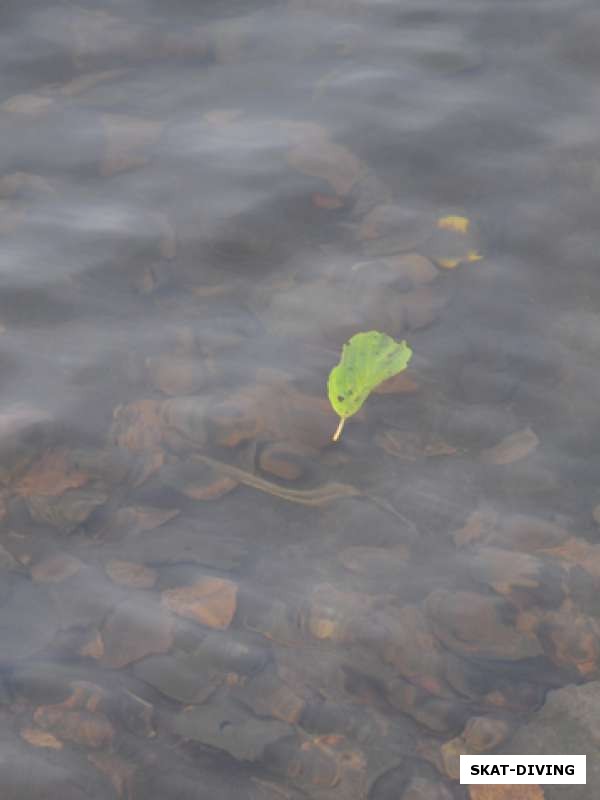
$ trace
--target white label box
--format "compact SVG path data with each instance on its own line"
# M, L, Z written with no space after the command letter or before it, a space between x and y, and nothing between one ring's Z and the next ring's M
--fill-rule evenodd
M460 755L460 784L586 784L586 755Z

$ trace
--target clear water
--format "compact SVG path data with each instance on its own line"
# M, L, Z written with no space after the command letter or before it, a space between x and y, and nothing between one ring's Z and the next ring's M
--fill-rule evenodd
M593 2L342 0L55 2L7 2L0 8L0 423L3 501L0 618L2 795L12 798L444 798L468 797L438 753L474 717L493 718L519 730L537 712L549 690L598 678L597 573L593 566L600 457L597 356L600 331L598 263L600 15ZM374 396L335 447L327 446L326 377L348 335L370 327L410 340L412 392ZM81 680L101 688L100 708L77 699L66 711L104 715L111 733L89 742L73 722L34 710L64 701ZM165 610L167 591L222 580L209 617L188 619ZM212 501L189 496L225 486L197 455L234 465L270 485L244 484ZM277 496L271 484L304 492L333 482L361 492L313 507ZM424 287L380 260L408 253L426 257ZM269 453L306 470L295 482L264 471ZM469 238L440 233L439 220L451 215L470 219ZM114 560L143 565L148 571L114 581ZM30 728L57 737L43 748L26 741ZM379 207L387 206L385 231L368 228ZM220 430L244 430L233 443Z

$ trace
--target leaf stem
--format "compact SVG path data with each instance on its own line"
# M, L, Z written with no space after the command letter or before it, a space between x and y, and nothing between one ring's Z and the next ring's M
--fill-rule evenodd
M339 439L343 430L345 422L345 418L343 417L342 417L332 438L332 442L337 442Z

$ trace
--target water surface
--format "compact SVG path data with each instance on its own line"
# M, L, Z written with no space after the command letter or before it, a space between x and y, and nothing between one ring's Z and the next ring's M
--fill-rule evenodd
M456 781L459 752L518 752L528 740L543 753L589 741L590 762L598 748L580 705L599 703L600 625L598 548L600 439L597 354L600 337L598 263L600 15L591 2L555 2L296 0L47 3L5 2L0 13L0 446L1 450L0 627L0 785L6 798L275 798L445 800L483 797ZM371 398L336 446L329 442L337 421L326 402L326 378L348 336L371 328L408 340L416 355L400 383ZM544 787L546 799L596 797L593 774L585 787Z

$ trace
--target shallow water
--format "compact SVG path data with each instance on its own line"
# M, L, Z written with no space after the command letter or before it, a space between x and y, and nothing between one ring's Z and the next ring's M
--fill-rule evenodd
M215 798L351 800L486 800L457 781L456 760L460 752L588 752L588 786L543 788L546 799L596 797L594 709L600 713L600 496L598 210L600 195L600 15L593 3L378 0L262 0L164 4L148 0L66 3L5 2L0 13L0 571L0 789L5 798ZM416 355L400 382L371 398L333 446L336 418L326 404L326 378L348 336L371 328L408 340Z

